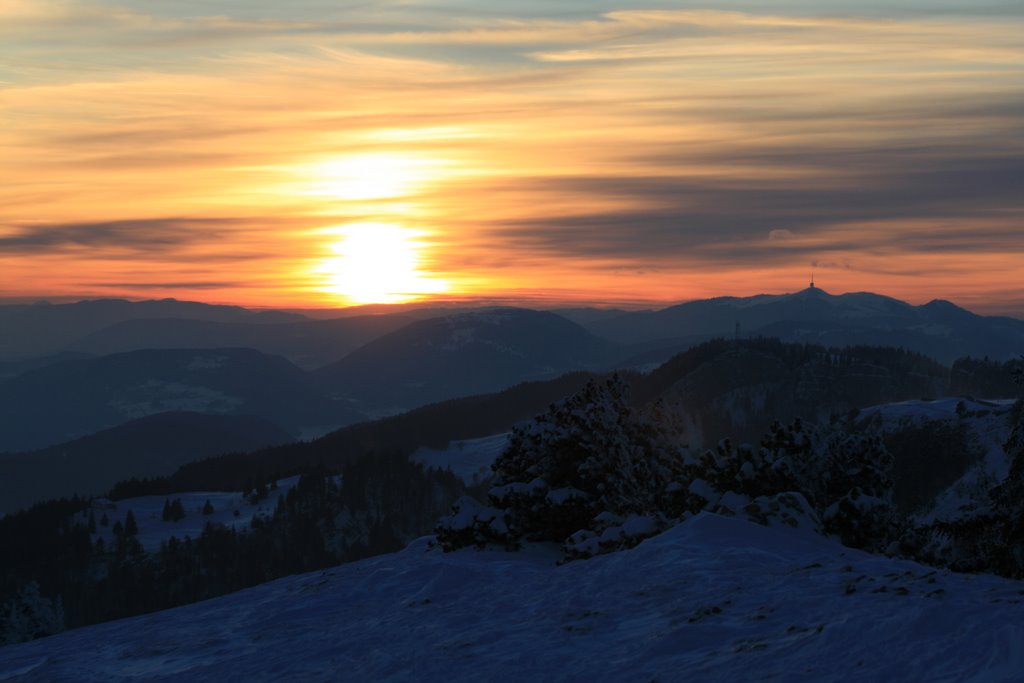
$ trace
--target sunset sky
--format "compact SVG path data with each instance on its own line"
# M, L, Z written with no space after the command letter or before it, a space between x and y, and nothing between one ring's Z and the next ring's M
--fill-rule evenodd
M870 290L920 303L942 297L983 312L1024 314L1024 3L944 0L645 2L589 0L418 2L125 0L121 2L0 0L0 297L167 297L258 306L330 306L427 298L650 305L711 296L793 291L805 286L813 269L818 284L831 292Z

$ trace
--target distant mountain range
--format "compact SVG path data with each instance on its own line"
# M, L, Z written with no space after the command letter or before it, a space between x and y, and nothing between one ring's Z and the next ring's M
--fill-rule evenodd
M225 415L256 415L271 420L297 435L305 429L321 427L329 429L361 419L362 415L340 404L329 401L311 383L307 374L283 358L267 355L251 349L214 349L206 350L143 350L94 358L63 361L24 373L0 383L0 413L5 421L0 433L0 452L32 450L69 440L134 419L162 412L185 411Z
M264 311L170 300L136 302L105 300L56 305L0 306L0 453L37 450L161 412L186 411L217 415L256 415L299 437L309 438L346 425L458 397L496 392L522 382L547 380L574 371L601 372L617 369L652 371L677 354L714 337L766 337L838 348L854 345L902 346L949 365L960 356L1015 358L1024 352L1024 320L976 315L943 300L917 306L871 293L834 295L814 287L793 294L717 298L651 311L564 308L557 313L513 308L468 309L400 308L400 312L313 319L294 312ZM842 375L822 364L798 368L763 353L728 357L673 383L692 414L718 414L733 406L729 425L696 417L695 433L754 433L769 411L755 407L770 398L774 410L817 415L855 405L936 394L949 387L948 370L937 365L925 369L916 384L895 375L888 378L867 368ZM799 399L809 382L831 382L857 400ZM957 385L978 393L993 381L969 378L961 371ZM879 392L851 388L857 383L882 383ZM644 382L657 382L668 371L663 369ZM784 379L785 373L804 373L799 381ZM974 374L1000 371L971 367Z
M76 440L27 453L0 455L0 516L42 500L60 497L103 495L118 481L129 478L169 475L182 465L206 457L236 452L246 452L273 445L290 442L294 439L282 428L265 419L251 416L211 415L186 412L167 412L142 418Z
M297 312L255 310L172 300L154 301L94 300L72 304L0 305L0 378L75 355L108 355L143 349L187 349L245 347L284 357L307 371L338 363L358 349L366 358L392 347L403 353L411 349L409 337L444 333L431 330L467 315L486 313L495 308L369 307L357 313L340 308L333 317L313 319ZM960 357L971 356L1004 360L1024 353L1024 320L977 315L944 300L917 306L874 293L830 294L816 287L789 294L725 297L689 302L658 310L640 311L588 308L564 308L548 312L576 324L611 347L598 351L595 340L585 340L581 355L583 365L604 360L610 366L658 364L677 352L711 338L741 336L763 336L834 346L861 344L898 346L924 353L947 364ZM403 334L369 351L360 348L409 327ZM527 365L542 367L547 349L539 354L529 350ZM574 326L562 326L567 344L582 337ZM537 320L522 316L520 322L537 327ZM565 363L551 362L551 367L568 369ZM425 325L430 319L450 321ZM558 333L549 322L549 333ZM555 344L555 356L563 345Z
M316 371L317 381L354 405L396 411L458 396L497 391L520 382L550 378L568 371L594 369L611 363L624 352L615 345L588 333L580 326L552 313L510 308L460 313L415 322L371 342L336 363Z
M58 353L81 338L115 324L129 320L169 318L223 322L240 322L270 324L304 320L303 316L279 311L252 311L241 307L214 305L170 299L133 302L117 299L101 299L65 304L0 305L0 330L5 331L0 337L0 360L9 361Z
M927 354L947 364L962 356L989 356L995 359L1007 359L1024 353L1024 321L1012 318L979 316L946 301L936 300L921 306L914 306L892 298L872 293L855 293L832 295L819 288L809 288L792 294L745 297L724 297L691 302L655 311L623 312L615 316L590 320L579 318L582 325L594 334L621 344L634 344L664 341L666 348L677 348L680 337L689 345L696 337L733 336L764 336L829 346L878 345L901 347Z
M9 365L30 368L0 382L0 412L10 420L0 432L0 452L33 450L78 437L137 418L166 411L192 411L212 414L257 415L277 423L293 434L307 438L372 417L393 414L431 403L461 396L498 391L524 381L552 378L570 371L605 367L621 352L615 345L593 336L579 326L554 314L520 309L489 309L415 321L365 344L340 361L315 371L304 371L285 358L250 348L144 349L93 357L61 355L38 363L27 361ZM255 341L287 343L298 327L310 345L327 346L311 329L344 329L365 335L370 325L378 331L402 324L395 318L377 317L260 325L253 332ZM190 325L189 321L157 319L119 323L100 334L109 340L114 331L152 327L144 336L157 338L168 322L178 331ZM237 339L238 325L194 320L196 328L229 330Z
M269 324L261 322L230 322L176 318L152 318L121 321L82 337L66 347L66 351L97 355L104 355L143 349L184 349L238 347L252 348L267 354L283 356L303 369L314 369L340 360L361 346L411 323L415 318L400 314L345 317L326 320L302 320Z

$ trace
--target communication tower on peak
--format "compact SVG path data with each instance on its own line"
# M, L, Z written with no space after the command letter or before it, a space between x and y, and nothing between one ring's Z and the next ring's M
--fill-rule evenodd
M809 288L813 289L815 288L814 275L813 271L812 270Z

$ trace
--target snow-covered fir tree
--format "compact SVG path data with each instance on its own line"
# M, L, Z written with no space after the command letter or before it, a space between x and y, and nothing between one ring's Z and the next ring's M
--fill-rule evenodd
M782 523L835 534L847 545L876 550L887 549L900 532L892 499L892 460L875 428L847 419L824 429L806 427L799 419L786 426L775 422L757 449L749 445L735 446L727 439L694 458L683 444L682 436L662 404L645 411L629 405L627 385L617 376L603 383L589 383L582 391L514 430L506 450L493 465L494 485L489 492L489 505L464 497L437 529L438 544L447 549L495 543L515 548L521 541L549 541L562 543L568 557L582 557L630 546L689 515L705 510L722 514L743 516L763 524Z
M627 384L617 375L603 382L591 382L578 393L550 407L548 411L512 431L507 449L493 465L494 485L489 492L490 507L466 498L459 501L452 516L443 520L437 531L439 544L446 549L491 542L514 546L523 540L562 542L570 556L592 554L599 551L631 545L665 527L669 518L682 512L684 470L687 454L679 433L663 418L664 409L640 410L629 405Z

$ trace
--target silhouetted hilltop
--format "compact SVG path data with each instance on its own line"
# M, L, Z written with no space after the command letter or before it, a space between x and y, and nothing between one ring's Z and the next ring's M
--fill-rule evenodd
M809 288L792 294L717 298L691 302L655 311L631 312L583 323L591 332L620 343L639 343L707 335L735 336L738 324L740 336L769 336L791 341L833 346L869 345L902 347L927 354L946 364L962 356L989 356L1003 360L1017 355L1024 346L1024 321L1011 318L979 316L945 301L933 301L922 306L914 306L890 297L869 293L830 294L819 288Z
M276 323L302 320L304 316L276 311L253 311L237 306L215 305L170 299L133 302L119 299L98 299L64 304L0 305L0 328L6 333L0 336L0 359L10 360L54 353L82 337L119 322L140 319L175 318L223 322Z
M183 464L218 454L250 451L263 447L292 441L293 437L278 425L260 417L228 415L210 415L187 412L168 412L145 417L65 443L32 452L0 455L0 514L10 513L42 500L61 497L102 495L120 480L132 477L152 477L170 474Z
M903 350L868 347L838 350L766 339L735 341L721 339L707 342L679 355L649 375L622 373L632 387L632 401L643 405L662 398L679 412L693 446L711 444L723 437L756 442L775 418L785 420L799 416L810 421L829 421L830 417L880 403L943 395L948 384L948 369L927 357ZM396 449L409 454L419 446L442 447L452 440L476 438L507 431L519 421L529 419L555 401L574 393L596 374L572 373L549 381L525 383L495 394L471 396L428 405L400 415L346 427L311 442L288 445L246 454L219 457L184 466L163 484L167 490L221 490L235 488L250 482L293 475L318 464L334 466L372 451L385 452Z
M313 369L338 361L349 353L381 336L409 324L414 319L408 316L393 314L342 317L336 319L291 321L272 324L261 322L234 322L173 318L153 318L122 321L85 336L68 345L69 350L98 355L104 355L142 349L216 348L233 347L247 347L269 354L283 356L304 369Z
M20 451L36 449L78 437L148 415L170 411L189 411L215 414L258 415L274 421L292 431L313 427L343 425L362 417L345 406L328 401L310 383L306 374L283 358L263 354L253 349L144 350L95 358L66 361L30 371L0 383L0 414L5 415L5 427L0 433L0 451Z
M617 352L613 345L588 333L580 326L554 314L523 309L502 308L461 313L414 322L365 345L340 361L316 372L317 382L331 390L333 395L370 410L406 409L453 397L496 391L520 382L551 378L568 371L594 369L611 361Z

